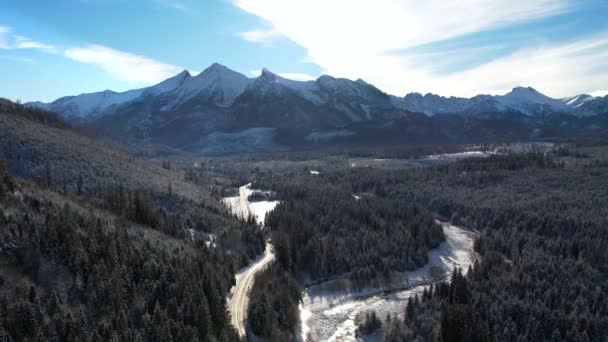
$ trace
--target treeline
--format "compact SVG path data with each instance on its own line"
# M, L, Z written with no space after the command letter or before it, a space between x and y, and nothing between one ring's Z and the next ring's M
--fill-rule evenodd
M608 166L592 154L580 164L567 165L560 158L542 154L525 154L466 160L442 166L409 170L405 172L384 172L376 170L355 170L332 176L357 190L381 193L390 198L406 202L417 202L450 218L454 223L481 230L481 239L475 244L482 260L466 276L455 274L450 285L442 285L415 305L407 308L404 320L385 328L386 341L426 340L445 341L493 341L497 340L540 341L603 341L608 324L608 255L605 251L608 240ZM456 298L451 293L460 293Z
M54 127L58 128L74 130L74 128L68 123L63 120L58 114L38 108L15 103L4 98L0 98L0 113L22 116L30 120Z
M427 250L438 246L445 238L441 227L435 222L430 212L414 204L378 198L355 198L352 194L327 185L317 186L315 182L302 185L274 184L283 201L267 216L267 224L273 228L272 238L278 261L287 269L297 274L304 271L314 278L319 278L347 273L351 279L364 281L389 277L392 272L400 272L422 266L427 262Z

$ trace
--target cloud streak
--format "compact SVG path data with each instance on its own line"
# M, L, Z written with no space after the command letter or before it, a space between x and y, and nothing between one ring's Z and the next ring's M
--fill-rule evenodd
M334 76L355 79L361 77L386 91L401 95L411 91L432 92L448 95L471 96L478 93L499 93L518 85L531 85L554 96L565 96L581 91L592 91L606 88L599 83L608 79L605 57L608 47L605 42L606 34L600 33L575 42L550 43L545 41L535 46L522 45L489 60L481 60L457 72L448 72L442 66L470 60L471 49L456 50L452 48L444 54L440 51L432 55L407 50L424 45L446 41L464 36L507 27L565 13L576 8L576 3L570 0L518 0L508 1L480 0L446 1L385 0L369 1L337 0L329 2L320 0L299 1L291 0L233 0L236 6L268 22L272 30L307 49L307 59ZM480 49L493 47L481 44Z
M119 79L133 83L155 84L172 76L185 69L177 66L160 62L147 57L114 49L106 46L92 44L84 47L79 47L67 49L63 54L67 57L78 62L96 65Z
M240 38L247 41L257 43L261 43L265 45L270 45L277 38L281 37L281 33L276 30L272 29L258 29L249 31L236 33L235 35Z
M0 26L0 49L6 50L25 49L33 49L38 50L49 53L56 53L57 49L55 46L47 44L42 43L31 39L27 37L21 36L13 33L12 28L4 26Z

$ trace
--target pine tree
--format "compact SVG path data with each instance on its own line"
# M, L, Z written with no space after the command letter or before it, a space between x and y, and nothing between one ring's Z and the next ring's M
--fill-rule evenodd
M46 187L50 187L49 188L53 186L51 165L48 161L45 165L45 174L43 183Z
M83 179L82 174L79 174L77 182L77 196L82 196L83 192Z

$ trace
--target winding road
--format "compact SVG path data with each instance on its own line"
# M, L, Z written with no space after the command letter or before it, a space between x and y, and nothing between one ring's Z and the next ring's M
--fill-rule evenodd
M255 276L274 260L275 257L271 243L267 242L265 251L263 256L245 269L239 272L236 276L236 284L232 292L232 295L229 301L228 308L231 315L231 322L241 337L246 336L246 318L249 299L249 294L254 284ZM249 204L250 183L239 188L239 199L232 198L225 202L229 205L232 213L244 219L256 215ZM263 211L260 215L266 215Z
M237 274L236 285L233 294L229 304L229 310L231 314L231 320L233 325L237 330L240 336L242 337L246 335L246 316L249 299L249 293L253 285L257 273L262 270L274 260L274 255L271 244L267 243L265 252L262 258L238 275Z

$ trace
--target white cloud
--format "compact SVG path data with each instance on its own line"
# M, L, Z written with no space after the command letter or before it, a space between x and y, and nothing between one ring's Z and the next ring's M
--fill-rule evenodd
M590 95L593 96L599 97L608 96L608 90L598 90L590 92Z
M435 89L444 94L456 93L462 95L477 93L503 93L518 85L531 86L542 92L555 97L562 97L591 92L605 86L608 79L608 31L580 41L557 44L549 44L532 48L524 48L512 54L481 65L471 69L447 75L436 75L430 74L426 77L425 87Z
M15 42L14 47L20 49L36 49L51 53L56 53L57 49L55 46L35 41L23 36L16 35L14 36Z
M307 60L314 62L331 75L355 79L360 77L386 91L400 95L410 91L433 92L449 95L471 96L477 93L496 93L505 91L516 85L531 85L553 96L562 96L605 88L608 70L605 57L608 50L605 40L608 36L601 33L578 42L556 44L548 43L531 47L523 47L510 55L455 73L439 73L436 66L447 58L462 58L470 50L452 51L447 55L425 56L408 53L409 48L551 16L571 10L575 4L572 0L514 0L510 1L478 0L448 1L440 0L419 1L415 0L337 0L333 1L315 0L304 1L286 0L233 0L236 6L267 21L275 31L307 49ZM405 51L398 55L394 51Z
M0 26L0 49L8 49L9 44L8 43L8 33L10 32L10 28L2 26Z
M299 81L309 81L317 79L313 76L305 73L291 72L287 72L285 73L275 73L279 76L287 79ZM260 75L262 71L258 69L254 69L256 70L250 70L249 72L251 75L256 77Z
M240 38L250 42L261 43L266 45L270 45L273 41L282 35L276 30L272 29L259 29L250 31L236 33L235 35Z
M279 73L278 75L285 78L298 81L306 81L315 80L316 78L308 74L304 73Z
M23 36L17 35L13 33L11 27L0 26L0 49L8 50L19 49L35 49L50 53L57 53L57 48L51 45L42 43Z
M71 48L65 51L65 56L82 63L89 63L97 65L106 71L118 78L133 83L138 83L155 84L172 76L185 69L177 66L160 62L147 57L113 49L105 46L97 45L89 45L85 47L75 48Z

